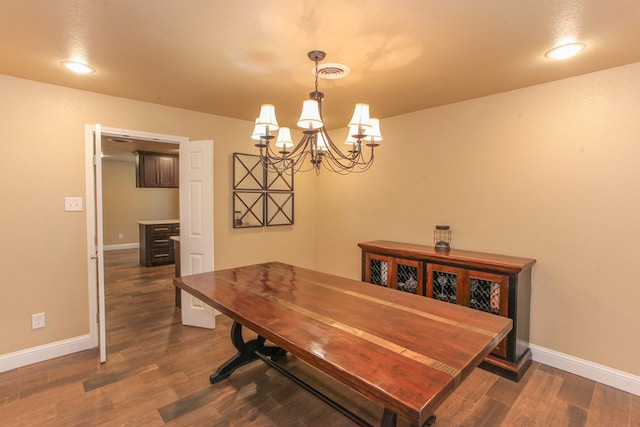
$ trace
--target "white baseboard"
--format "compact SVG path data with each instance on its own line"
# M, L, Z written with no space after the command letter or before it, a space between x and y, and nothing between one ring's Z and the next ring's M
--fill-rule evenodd
M569 355L532 344L530 344L533 360L592 380L630 393L640 397L640 376L635 375L614 369ZM13 369L96 347L88 334L7 354L0 355L0 373Z
M635 395L640 396L640 376L635 375L614 369L572 356L542 347L530 344L533 360L592 380L627 392Z
M104 245L103 248L104 251L118 250L125 249L135 249L139 248L139 243L129 243L125 244L122 244Z
M0 355L0 372L4 372L13 369L77 352L96 347L94 342L93 344L89 334L86 335L80 336L48 344L30 348L16 352Z

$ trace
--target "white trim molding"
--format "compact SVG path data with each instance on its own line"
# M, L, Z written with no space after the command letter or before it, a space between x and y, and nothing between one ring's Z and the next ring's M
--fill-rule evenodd
M16 352L0 355L0 372L4 372L10 370L35 363L78 352L96 347L96 343L91 341L91 336L88 334L80 336L22 350Z
M560 369L592 380L627 392L635 395L640 396L640 376L638 376L601 365L582 359L532 344L530 344L532 355L534 361Z
M139 243L129 243L125 244L121 244L105 245L103 247L103 251L121 250L124 249L136 249L140 247Z

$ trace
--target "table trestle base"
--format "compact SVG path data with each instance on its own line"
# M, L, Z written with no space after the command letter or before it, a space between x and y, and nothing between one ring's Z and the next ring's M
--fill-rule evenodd
M260 336L254 339L245 342L242 335L242 325L234 321L231 331L231 339L234 346L238 351L238 353L218 368L215 373L210 376L211 385L227 378L238 368L258 359L256 352L271 358L273 360L277 360L285 356L286 351L279 347L273 346L264 346L266 339Z
M259 335L254 339L245 342L242 333L242 325L235 320L231 329L231 339L234 346L239 352L217 369L210 377L211 385L227 378L238 368L259 359L303 388L360 426L365 427L372 427L372 425L340 404L298 377L276 362L286 355L286 351L280 347L264 345L267 340ZM395 427L397 415L385 407L380 425L382 427ZM431 426L435 421L435 416L431 416L424 426Z

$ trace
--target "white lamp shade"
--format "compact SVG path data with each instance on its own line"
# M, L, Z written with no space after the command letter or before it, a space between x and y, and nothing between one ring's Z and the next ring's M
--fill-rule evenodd
M279 130L277 139L275 145L277 147L288 148L293 146L292 137L291 139L290 129L287 127L280 127Z
M259 118L256 118L255 123L254 129L251 136L251 139L255 140L259 140L262 138L260 137L268 136L268 132L269 128L267 125L261 124L258 123Z
M276 119L275 112L275 107L271 104L262 104L261 107L260 114L256 122L256 124L268 126L269 130L273 131L278 130L279 127Z
M347 137L345 141L345 144L347 144L351 145L358 141L357 140L357 139L352 136L358 134L358 126L351 125L347 127L349 129Z
M370 118L371 124L371 128L370 128L366 130L367 140L371 142L378 142L383 140L382 135L381 135L379 119L375 118Z
M323 123L320 117L318 102L315 100L310 99L304 101L302 111L298 122L297 123L298 126L303 129L318 129L323 127Z
M348 126L361 126L367 128L371 126L369 114L369 104L358 103L355 107L353 116Z
M321 151L327 151L328 149L328 145L326 141L322 132L318 132L316 135L316 140L317 138L316 145L317 149Z

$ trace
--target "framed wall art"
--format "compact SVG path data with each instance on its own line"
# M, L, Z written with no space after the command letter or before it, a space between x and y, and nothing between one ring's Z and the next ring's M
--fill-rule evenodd
M233 187L232 214L233 228L242 228L287 225L293 225L294 219L293 172L281 172L264 167L258 155L238 153L233 153L232 160L232 173Z

